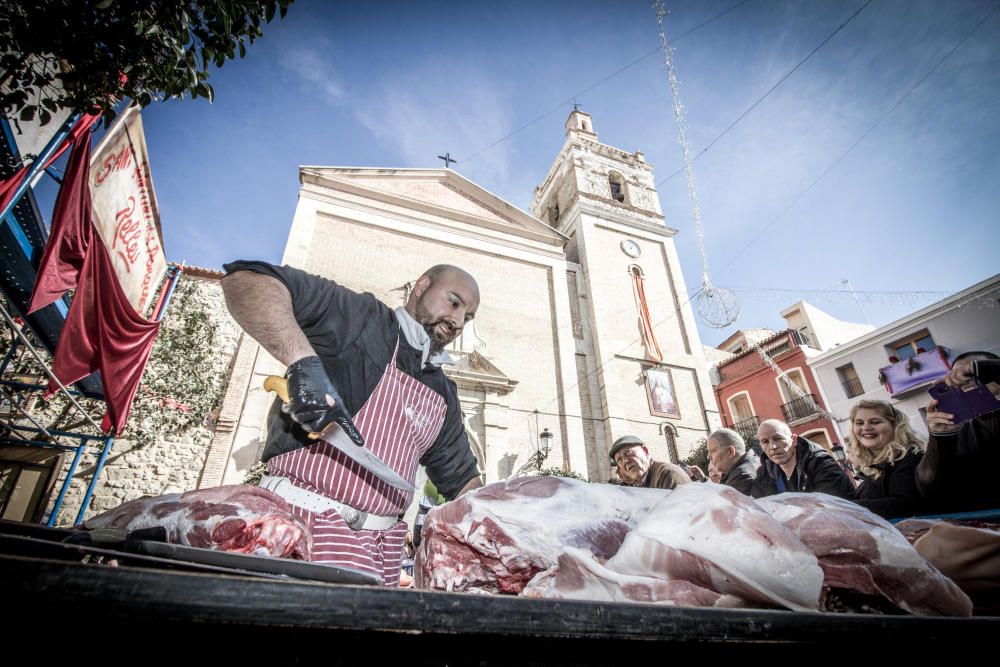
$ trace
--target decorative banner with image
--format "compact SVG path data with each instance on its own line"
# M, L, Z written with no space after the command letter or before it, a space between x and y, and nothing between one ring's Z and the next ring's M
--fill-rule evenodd
M681 417L670 372L668 368L649 368L645 374L646 381L645 383L651 414L657 416L675 418Z

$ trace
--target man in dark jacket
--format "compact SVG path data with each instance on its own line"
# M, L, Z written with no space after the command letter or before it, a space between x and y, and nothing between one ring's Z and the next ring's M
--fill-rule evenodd
M750 495L752 485L757 473L760 462L752 450L747 450L745 442L741 435L732 429L722 428L716 430L708 437L707 450L709 460L722 475L720 483L734 488L746 495Z
M634 436L624 436L615 441L609 453L612 463L615 467L623 485L650 488L673 489L678 485L690 482L690 477L677 465L652 460L647 448L641 440Z
M848 499L854 499L854 487L846 474L833 457L820 446L792 433L788 425L775 418L760 423L757 435L767 460L763 462L752 485L751 496L758 498L785 492L820 492Z

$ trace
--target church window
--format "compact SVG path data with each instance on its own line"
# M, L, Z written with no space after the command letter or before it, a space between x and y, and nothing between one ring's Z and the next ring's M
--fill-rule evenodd
M669 457L671 463L679 463L680 459L677 444L677 433L675 427L671 424L664 423L661 427L662 432L665 438Z
M621 203L625 203L625 186L623 177L616 172L611 172L608 177L612 199Z

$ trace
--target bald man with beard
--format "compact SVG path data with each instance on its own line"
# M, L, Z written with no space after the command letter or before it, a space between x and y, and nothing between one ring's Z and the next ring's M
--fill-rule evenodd
M479 287L471 275L457 267L442 264L428 269L415 282L406 304L393 310L369 293L357 293L331 280L290 267L238 260L226 266L222 286L230 312L243 329L287 368L286 377L291 400L274 410L262 458L268 469L261 486L284 498L311 528L315 544L312 561L362 569L380 577L385 586L397 586L407 525L400 520L413 495L388 485L329 444L308 438L310 432L321 431L334 420L330 407L337 394L366 441L365 446L412 483L418 466L423 465L436 488L449 500L483 484L465 432L455 383L445 376L441 366L454 362L445 350L475 315L480 302Z

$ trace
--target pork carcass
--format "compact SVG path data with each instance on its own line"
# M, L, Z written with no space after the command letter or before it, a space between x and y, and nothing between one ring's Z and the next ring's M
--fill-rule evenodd
M87 530L102 528L120 528L133 530L156 527L165 527L169 543L248 554L305 560L311 560L312 535L305 523L293 515L287 501L269 491L250 485L230 485L154 497L146 497L130 501L86 521L83 528Z
M815 556L798 538L752 500L731 487L715 484L687 484L679 487L653 507L629 534L617 554L607 562L607 569L621 574L648 577L668 581L684 581L720 595L746 600L746 606L778 606L796 610L817 610L822 590L823 574Z
M972 614L972 602L960 589L919 554L901 533L887 521L854 503L822 493L785 493L765 498L759 501L775 518L794 532L816 554L824 574L824 585L832 589L846 589L868 595L881 596L899 608L914 614L927 615L968 616Z
M566 547L578 547L604 561L616 554L626 535L654 504L670 493L664 490L631 488L612 485L594 484L552 476L539 476L512 479L491 484L431 510L424 523L422 542L417 552L415 568L415 585L420 588L488 593L519 593L532 578L554 566Z

